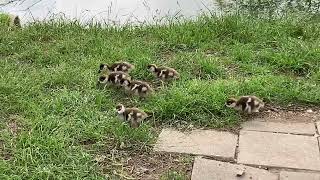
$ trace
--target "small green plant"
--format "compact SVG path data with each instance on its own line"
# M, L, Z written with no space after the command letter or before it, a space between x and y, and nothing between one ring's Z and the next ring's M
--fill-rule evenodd
M8 27L10 24L10 15L6 14L0 13L0 28L1 26L4 27Z
M171 170L166 172L159 178L162 180L186 180L188 179L187 175L186 175L183 173L178 172Z

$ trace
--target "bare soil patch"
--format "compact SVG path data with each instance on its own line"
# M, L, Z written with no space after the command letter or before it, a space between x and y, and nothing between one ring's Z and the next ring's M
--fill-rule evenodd
M97 155L95 159L99 164L100 167L105 174L112 174L110 178L131 179L151 180L160 179L170 172L176 172L185 176L189 179L191 178L192 169L193 161L193 156L187 155L174 154L166 153L146 152L142 153L132 153L122 151L124 152L117 152L117 155L114 154L110 156L110 154L106 155Z
M320 112L319 107L304 107L291 106L287 107L273 107L261 113L254 117L254 119L257 119L265 121L276 122L312 122L319 121L320 119Z

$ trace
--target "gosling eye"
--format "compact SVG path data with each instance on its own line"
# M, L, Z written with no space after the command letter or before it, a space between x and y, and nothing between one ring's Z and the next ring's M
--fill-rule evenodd
M107 78L103 76L102 76L100 77L99 78L100 83L101 82L105 80Z
M233 102L234 101L228 100L226 103L226 105L231 105Z
M118 105L117 107L116 105L116 110L119 111L122 109L122 106Z
M105 65L106 64L100 64L100 71L104 69Z

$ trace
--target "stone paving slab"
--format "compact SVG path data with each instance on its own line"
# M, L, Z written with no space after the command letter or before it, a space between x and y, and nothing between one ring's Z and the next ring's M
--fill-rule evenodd
M314 123L286 123L276 122L256 121L248 121L242 124L243 130L257 131L270 132L276 132L289 133L298 134L309 135L313 135L317 132L316 131Z
M195 130L188 133L184 133L171 129L163 129L154 148L155 151L159 151L172 152L193 154L200 155L211 156L230 159L234 159L236 144L237 146L237 136L231 133L227 132L216 131L210 130Z
M316 123L318 131L319 135L320 133L320 121L317 121Z
M281 171L280 174L280 180L320 180L320 174L313 173L297 172L293 172Z
M254 165L260 165L272 167L278 167L291 168L311 170L320 170L320 161L318 143L316 138L312 136L306 136L286 134L272 133L265 132L245 131L240 131L239 146L238 162L240 163Z
M234 164L212 160L205 159L198 157L195 160L193 168L191 180L240 180L238 179L245 180L276 180L278 179L278 175L269 172L265 170L251 167L247 166ZM237 172L242 169L244 171L243 175L239 177L237 177Z

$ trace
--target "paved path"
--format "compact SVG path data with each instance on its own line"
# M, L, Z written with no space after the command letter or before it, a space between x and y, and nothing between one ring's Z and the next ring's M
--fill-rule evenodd
M193 167L192 180L209 180L213 179L230 180L236 179L283 180L320 180L320 164L319 141L320 119L300 122L298 121L274 121L259 119L249 121L242 124L242 128L238 134L234 134L227 132L221 132L213 130L196 130L184 133L171 129L163 129L154 148L155 151L183 153L196 155ZM211 157L209 159L204 157Z

